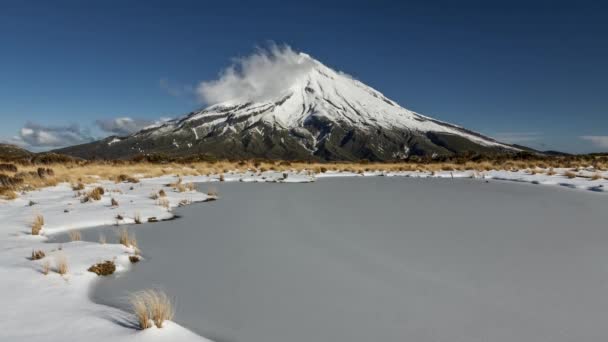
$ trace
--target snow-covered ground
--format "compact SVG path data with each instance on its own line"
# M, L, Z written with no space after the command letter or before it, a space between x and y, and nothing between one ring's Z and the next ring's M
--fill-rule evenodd
M0 200L0 292L0 341L65 341L76 340L99 341L167 340L174 341L205 341L205 339L170 321L163 329L153 328L143 331L136 330L129 315L123 311L90 302L87 292L98 276L86 270L92 265L105 260L115 260L118 272L125 272L132 266L128 258L136 250L117 244L84 242L48 243L49 234L90 227L107 226L107 237L115 233L115 225L133 223L136 217L140 217L144 227L150 217L161 220L173 217L172 212L150 197L164 189L170 207L177 207L182 200L188 203L206 201L209 197L205 194L194 191L178 192L167 184L177 182L177 177L167 176L141 180L138 184L101 181L86 186L85 192L99 185L106 190L101 200L83 203L68 183L22 194L18 199L10 201ZM501 171L471 172L439 172L435 173L407 172L390 173L372 172L363 174L330 172L314 175L304 172L279 173L275 172L237 174L227 173L224 180L228 182L312 182L316 177L351 176L463 177L507 180L547 185L559 185L577 189L605 192L608 188L608 179L593 180L581 177L569 178L562 175L566 170L556 170L554 175ZM40 236L32 236L30 227L36 215L43 215L45 223ZM218 182L219 176L183 176L183 182ZM67 258L69 272L63 277L55 271L55 260L61 257ZM39 260L29 260L33 250L43 250L47 256ZM50 263L50 272L45 276L43 269L46 262ZM118 206L111 206L112 197L118 202ZM596 174L589 171L585 176ZM602 174L608 178L608 171Z

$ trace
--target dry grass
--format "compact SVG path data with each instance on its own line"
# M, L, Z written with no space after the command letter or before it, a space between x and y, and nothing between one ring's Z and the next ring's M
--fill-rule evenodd
M591 176L591 180L596 181L594 180L599 180L603 179L603 177L601 173L598 172L596 173L595 174Z
M134 314L138 322L140 330L143 330L152 327L149 310L148 309L145 295L141 292L137 292L129 295L129 301L131 305Z
M67 261L67 257L63 254L59 254L55 257L55 261L56 271L58 274L63 275L67 274L69 270L69 266Z
M82 237L81 236L81 232L77 230L72 230L68 232L68 234L70 241L74 242L75 241L81 241Z
M112 198L111 199L111 206L114 207L118 207L119 205L118 201L116 199Z
M105 276L113 274L115 272L116 268L114 261L109 260L91 266L88 270L88 271L96 274L99 276Z
M84 185L106 180L136 183L139 177L155 177L178 174L182 176L217 175L223 180L224 174L231 171L238 172L267 169L277 172L298 171L308 170L317 173L336 171L346 171L358 173L362 170L379 170L389 172L415 171L428 172L446 170L457 171L520 170L560 168L585 168L591 165L598 170L608 169L608 157L602 156L537 157L528 155L524 156L477 158L478 160L462 157L432 159L421 157L413 157L408 161L386 162L382 163L365 161L355 162L325 162L253 160L229 161L225 160L213 161L190 161L183 163L174 161L150 162L143 159L136 161L98 161L52 160L43 165L24 161L16 163L19 172L5 171L0 183L6 182L10 185L0 184L0 195L8 190L19 192L42 188L64 182L77 185L80 183ZM173 188L178 188L177 183Z
M75 191L80 191L84 189L85 187L83 183L79 182L77 184L73 185L72 186L72 190Z
M132 247L136 249L138 248L137 242L134 232L133 234L129 234L128 230L125 228L123 228L118 231L119 241L119 243L125 246L126 247Z
M34 220L34 221L31 226L31 234L34 235L39 235L41 230L44 225L44 217L41 215L37 215Z
M47 260L45 260L42 266L42 273L47 276L50 271L50 262Z
M550 176L557 174L556 173L553 168L549 168L549 170L545 173Z
M575 178L578 175L575 172L571 171L565 171L563 175L568 178L571 179Z
M166 197L166 194L164 190L162 188L158 193L158 197L162 197L160 198Z
M4 188L0 188L0 197L5 199L8 200L13 200L17 198L18 198L18 194L14 191L9 189Z
M41 259L45 257L45 255L44 251L40 250L32 250L31 259L32 260L37 260Z
M142 222L141 217L139 213L135 213L133 219L134 219L134 223L137 224L141 224Z
M172 303L167 294L160 290L151 289L134 292L129 296L129 300L139 323L140 330L146 329L151 327L150 320L159 328L162 328L164 321L173 319L174 311Z
M170 203L168 199L164 198L159 198L157 201L157 205L158 205L168 210L170 209Z

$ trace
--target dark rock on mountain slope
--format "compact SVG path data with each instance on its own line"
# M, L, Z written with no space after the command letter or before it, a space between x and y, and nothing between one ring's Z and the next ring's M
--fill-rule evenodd
M127 137L111 137L95 142L61 149L56 152L83 158L129 158L136 155L160 153L172 156L186 156L202 154L223 158L313 159L322 160L386 160L403 159L413 155L424 156L449 156L462 153L501 154L519 152L519 148L498 142L481 134L407 110L375 90L345 74L332 70L304 53L297 57L312 67L279 95L269 99L252 101L238 98L217 104L177 119L153 125Z

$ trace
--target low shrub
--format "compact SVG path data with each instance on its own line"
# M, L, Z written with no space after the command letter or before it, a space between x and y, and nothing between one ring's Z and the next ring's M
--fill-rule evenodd
M88 270L88 271L96 274L99 276L105 276L113 274L115 272L116 268L114 261L104 261L106 262L99 263L91 266Z
M111 201L111 206L114 207L118 207L119 205L118 201L116 199L112 198Z
M18 169L16 165L8 163L0 163L0 171L15 172L15 173L18 172Z
M139 257L135 255L131 255L130 257L129 255L129 259L131 263L136 263L140 261L140 257Z

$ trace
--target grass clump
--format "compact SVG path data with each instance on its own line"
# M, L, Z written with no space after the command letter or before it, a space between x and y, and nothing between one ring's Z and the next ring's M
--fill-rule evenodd
M137 242L134 232L133 234L129 234L128 230L125 228L123 228L118 231L119 239L119 243L125 246L126 247L132 247L137 249Z
M130 257L129 255L129 261L134 264L135 263L139 262L140 261L140 257L135 255L131 255Z
M140 329L146 329L152 326L150 322L151 320L157 328L162 328L164 320L170 320L173 318L174 314L173 304L167 294L160 290L150 289L133 293L129 296L129 300L133 309L135 315L139 324Z
M31 234L34 235L39 235L41 230L44 225L44 217L41 215L37 215L34 220L31 227Z
M118 201L116 199L112 198L111 199L111 206L114 207L118 207L119 205Z
M602 179L603 177L601 173L598 172L596 173L595 174L591 176L591 180L593 180L593 181Z
M44 275L48 275L48 274L50 271L50 262L48 260L44 261L44 262L42 266L42 270L41 270Z
M103 194L104 195L105 194L105 190L101 187L96 187L85 195L81 201L83 203L89 202L92 201L97 201L101 200Z
M56 268L56 272L61 275L64 275L68 273L69 269L67 258L64 254L58 254L55 259Z
M158 197L162 198L167 196L166 195L166 194L164 190L162 188L158 193Z
M135 213L134 216L134 223L137 224L141 224L142 222L141 217L139 213Z
M576 177L577 176L575 172L571 171L566 171L564 174L564 176L570 179L572 179Z
M81 235L80 231L76 230L72 230L68 232L68 236L69 236L71 242L77 241L81 241Z
M74 185L72 185L72 190L75 191L79 191L83 190L85 186L84 185L84 184L80 182Z
M39 260L45 257L45 255L44 251L40 250L32 250L31 259L32 260Z
M99 276L105 276L113 274L115 272L116 268L114 261L104 261L104 262L93 265L88 269L88 271L96 274Z
M158 205L168 210L170 209L170 203L168 199L164 198L159 198L157 201L157 205Z

